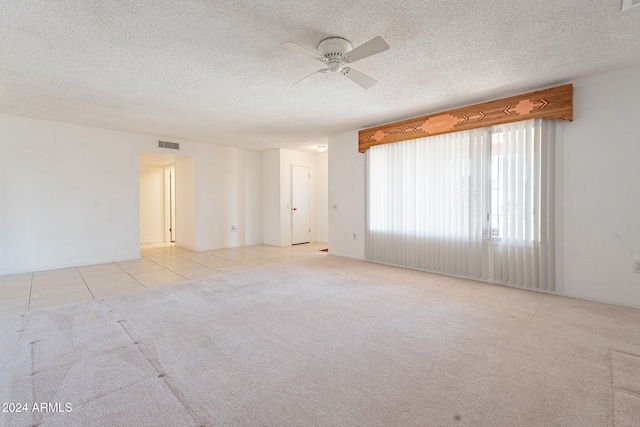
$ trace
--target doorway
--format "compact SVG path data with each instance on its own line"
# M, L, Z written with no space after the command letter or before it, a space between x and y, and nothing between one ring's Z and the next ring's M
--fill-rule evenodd
M140 184L139 188L140 204L140 245L159 244L174 244L176 240L176 211L179 207L177 202L176 191L177 176L175 163L181 160L178 156L159 153L140 153L139 164Z
M310 242L310 176L309 167L291 165L291 227L292 245Z

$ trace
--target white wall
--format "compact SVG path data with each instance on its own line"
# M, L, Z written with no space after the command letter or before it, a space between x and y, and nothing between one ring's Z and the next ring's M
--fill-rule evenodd
M140 243L151 243L164 242L164 219L165 214L164 197L164 168L152 165L140 164L140 178L139 182L140 200Z
M196 152L196 169L197 243L197 250L204 250L261 244L263 239L262 232L262 153L219 146L200 144ZM237 231L231 231L234 225Z
M0 275L138 258L140 239L139 156L141 152L178 154L172 150L157 148L158 137L0 114L0 143L4 161L0 173ZM176 221L176 243L196 250L262 243L262 153L179 140L180 146L179 154L189 159L176 162ZM238 233L230 234L230 225L238 225Z
M574 86L574 122L558 123L557 199L558 203L558 240L556 245L558 260L558 286L560 294L640 308L640 274L632 274L632 260L640 258L640 196L637 189L640 184L640 121L637 117L640 111L640 65L571 82ZM365 214L365 156L357 151L357 131L329 137L329 250L331 254L364 259L364 244ZM352 241L352 233L358 233L358 241ZM332 204L337 204L337 211L332 209Z
M0 142L4 159L0 174L0 239L0 275L29 271L130 259L139 257L139 160L137 146L144 142L144 137L126 133L12 116L0 115Z
M574 122L562 124L564 144L562 156L563 192L563 277L559 278L563 283L565 294L640 307L640 274L632 274L632 259L640 259L640 194L638 190L640 183L640 124L640 65L572 82L574 86Z
M175 223L176 227L175 232L175 245L192 250L197 250L196 232L197 233L196 217L197 213L196 186L196 164L194 158L189 158L180 160L175 163L175 204L176 216Z
M364 239L366 222L365 197L365 155L358 152L358 131L353 131L329 137L328 148L328 171L329 231L328 235L329 253L336 255L360 259L364 259L365 253ZM352 240L355 233L357 240Z
M280 217L281 213L280 208L280 149L274 149L263 153L263 241L265 245L281 246L281 221Z
M328 241L328 158L328 152L318 153L316 160L316 173L317 177L316 188L316 210L317 214L316 221L316 241L327 243Z

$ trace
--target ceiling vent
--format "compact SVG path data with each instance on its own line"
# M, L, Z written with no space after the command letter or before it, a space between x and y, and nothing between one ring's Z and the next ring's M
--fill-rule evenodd
M179 143L170 142L162 141L158 141L158 146L161 148L165 148L179 150Z
M622 0L622 10L624 11L636 6L640 6L640 0Z

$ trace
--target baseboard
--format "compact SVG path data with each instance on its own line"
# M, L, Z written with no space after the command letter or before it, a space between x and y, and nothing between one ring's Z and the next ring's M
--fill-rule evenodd
M371 262L363 258L359 258L347 255L340 254L338 253L332 252L330 248L328 254L334 256L336 256L349 259L360 261Z
M637 309L640 309L640 302L629 301L603 297L589 294L585 294L576 292L568 292L566 291L558 295L566 296L573 298L603 303L620 306Z
M362 261L370 262L385 265L436 274L470 280L478 281L478 282L508 287L510 288L541 293L563 297L572 298L595 302L631 308L636 309L640 309L640 302L629 301L603 297L575 292L559 291L552 291L530 288L521 287L499 282L483 280L462 276L433 271L418 269L400 265L385 263L363 259ZM335 254L330 252L331 255L341 256L345 258L360 260L361 259Z

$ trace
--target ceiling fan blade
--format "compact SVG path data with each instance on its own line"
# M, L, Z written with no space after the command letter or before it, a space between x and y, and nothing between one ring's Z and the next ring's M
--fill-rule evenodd
M327 73L328 69L321 69L308 76L294 84L293 86L300 87L300 86L304 86L308 84L312 81L319 77L321 75Z
M376 54L384 51L389 49L389 45L383 40L381 36L377 36L369 41L357 47L346 54L347 57L353 62L357 61Z
M358 71L351 68L344 68L343 71L343 75L351 80L365 89L368 89L377 83L376 80Z
M286 48L294 52L300 53L304 55L308 56L314 59L322 59L323 57L318 53L303 47L292 42L286 42L281 44L281 46Z

